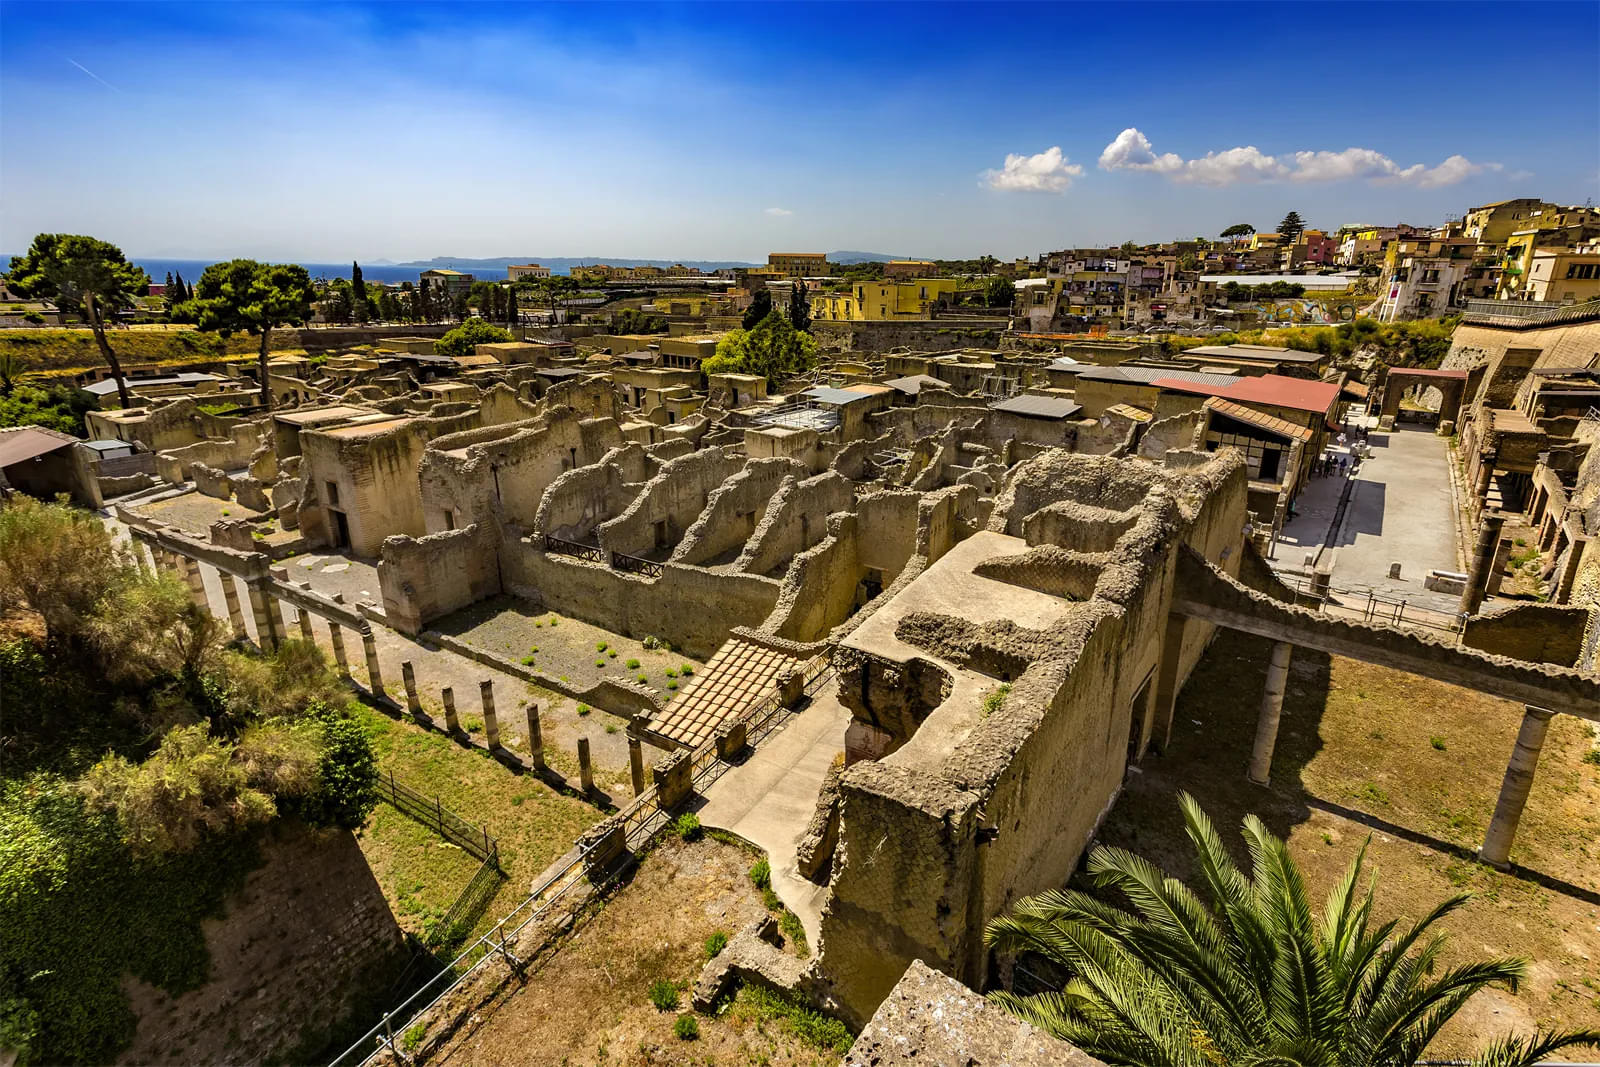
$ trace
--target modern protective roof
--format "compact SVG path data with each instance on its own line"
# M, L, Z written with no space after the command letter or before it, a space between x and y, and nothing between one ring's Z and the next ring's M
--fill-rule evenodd
M179 372L168 375L124 379L130 391L136 391L140 386L187 384L222 380L217 375L200 372ZM107 396L117 392L117 384L114 378L108 378L82 386L82 391L97 396Z
M1082 405L1065 398L1030 394L1023 394L990 404L991 410L1037 418L1060 419L1069 417L1082 409Z
M1076 373L1079 380L1122 382L1145 384L1156 384L1164 380L1183 382L1215 388L1226 387L1240 380L1238 376L1194 371L1185 371L1147 367L1118 366L1114 367L1088 367Z
M116 439L98 439L93 441L81 442L83 446L96 452L107 452L134 448L133 443Z
M1205 402L1205 407L1215 413L1283 438L1309 442L1314 435L1311 428L1298 426L1283 419L1264 414L1240 404L1219 398L1211 398Z
M1432 368L1416 368L1394 367L1389 370L1389 376L1403 375L1446 378L1466 380L1469 373L1465 370L1452 370ZM1532 373L1549 373L1536 370Z
M1246 403L1255 403L1317 413L1326 413L1337 399L1340 390L1336 383L1315 381L1270 374L1243 379L1220 394L1228 399Z
M1322 362L1331 359L1328 355L1275 346L1248 344L1233 344L1213 346L1199 346L1185 350L1185 356L1208 356L1247 360L1273 360L1281 362L1312 363Z
M78 439L61 432L41 427L29 426L0 430L0 468L41 456L78 443Z
M841 406L870 399L873 394L856 392L850 390L819 386L805 390L802 395L823 404Z
M917 396L923 388L949 388L948 384L942 380L935 377L923 374L914 374L905 377L889 380L881 384L908 395Z

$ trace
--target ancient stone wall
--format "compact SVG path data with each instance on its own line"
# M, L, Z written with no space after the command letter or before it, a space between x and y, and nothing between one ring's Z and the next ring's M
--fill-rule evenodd
M907 347L920 352L940 352L971 348L991 347L998 343L1007 326L1004 318L954 324L950 320L890 321L850 321L812 320L811 329L823 350L842 352L885 353L896 348Z
M210 438L174 448L168 448L158 452L156 458L157 472L162 479L175 485L189 480L191 467L197 463L225 471L235 471L248 467L262 440L263 424L239 422L233 425L228 436L224 438Z
M1468 617L1462 640L1465 645L1495 654L1532 662L1577 666L1589 613L1586 607L1542 604L1523 604L1489 614Z
M226 900L224 916L203 921L204 938L212 960L207 983L175 997L134 978L123 979L138 1025L133 1043L119 1058L125 1064L182 1063L257 1063L314 1056L347 1016L380 1008L407 958L404 939L353 835L347 831L313 831L283 822L263 841L262 865L248 875L241 889Z
M554 480L545 491L531 527L536 540L550 535L572 541L589 542L598 526L619 514L632 502L640 487L639 482L630 478L630 467L641 468L647 463L643 451L638 445L627 445L614 450L602 462L569 471Z
M862 569L860 558L861 538L858 517L852 513L837 513L827 520L828 536L814 546L796 555L787 571L773 613L761 628L781 638L799 641L816 640L845 618L855 606Z
M473 524L460 529L429 534L419 538L392 536L383 541L378 571L385 616L390 626L413 636L432 620L501 592L497 545L488 527Z
M607 551L641 557L675 547L705 508L711 494L744 465L744 457L730 456L719 449L705 449L668 462L643 488L620 515L601 524L596 530L600 545Z
M694 564L709 564L720 556L739 553L764 520L770 502L782 484L794 485L795 479L806 477L810 472L804 465L783 459L749 460L743 469L729 478L708 497L706 506L688 530L670 557L675 562Z
M848 478L830 471L810 478L785 483L773 496L765 512L735 564L735 569L748 573L774 576L798 553L812 547L826 535L828 515L850 508L853 486Z

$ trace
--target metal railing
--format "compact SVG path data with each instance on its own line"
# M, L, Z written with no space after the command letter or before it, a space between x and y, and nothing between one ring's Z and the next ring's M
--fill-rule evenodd
M614 550L611 554L611 566L616 570L653 577L660 577L663 573L663 564L658 562L634 556Z
M1495 300L1467 300L1462 321L1469 323L1518 327L1527 327L1559 324L1600 317L1600 297L1579 303L1565 304L1546 302Z
M561 538L546 533L545 538L545 552L574 556L591 562L606 563L606 553L599 547Z
M397 1045L395 1029L413 1034L424 1018L491 960L499 957L513 970L521 970L522 962L511 950L525 930L538 921L559 916L574 917L593 895L618 881L626 869L625 863L591 871L586 864L588 849L574 848L511 912L408 997L330 1063L330 1067L365 1064L386 1052L402 1063L411 1062L404 1045L412 1043L404 1037ZM623 822L629 852L637 852L671 824L672 814L659 803L658 791L652 785L611 818ZM791 713L776 691L739 717L746 723L746 745L752 747L779 727ZM729 767L717 757L715 737L697 748L691 756L691 775L696 793L701 793ZM806 694L816 693L831 674L827 656L820 655L808 663L804 673Z
M1307 602L1321 613L1358 620L1369 624L1434 629L1459 636L1463 632L1465 617L1458 613L1441 612L1411 604L1409 600L1381 595L1369 590L1351 590L1329 586L1319 590L1308 577L1280 574L1279 579L1296 593L1296 603Z
M402 813L435 831L442 837L483 861L499 865L498 843L482 825L474 825L443 806L438 796L429 797L399 782L391 772L379 777L378 788L380 799L390 804Z
M431 949L458 942L472 929L507 877L500 867L497 854L483 862L468 884L429 933L425 943Z

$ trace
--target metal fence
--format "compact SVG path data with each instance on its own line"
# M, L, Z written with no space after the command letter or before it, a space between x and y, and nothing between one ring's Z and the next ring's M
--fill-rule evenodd
M606 871L587 869L585 851L581 847L573 849L511 912L391 1011L380 1022L330 1062L330 1067L354 1067L387 1052L402 1063L409 1062L404 1036L398 1044L394 1031L411 1032L426 1022L426 1017L491 959L500 958L513 970L520 970L522 962L511 950L525 930L538 921L564 921L574 917L590 898L618 880L626 867L618 864ZM636 853L671 824L672 814L660 805L656 789L651 786L614 817L624 824L628 850ZM779 727L791 715L776 691L740 716L747 728L746 745L752 747ZM720 777L728 765L717 758L714 738L692 752L691 763L694 792L699 793ZM810 660L804 672L806 694L815 694L832 674L825 655Z
M546 534L545 539L545 550L550 553L568 555L594 562L606 563L605 551L599 547L569 540Z
M497 855L485 860L443 917L434 926L426 940L428 948L433 949L459 942L470 932L508 876L500 868Z
M1411 604L1409 600L1381 595L1374 592L1327 587L1319 590L1309 578L1279 574L1279 578L1296 593L1296 604L1310 606L1321 613L1357 620L1371 624L1433 629L1460 636L1463 631L1465 616L1458 613L1447 613Z
M652 577L660 577L663 573L664 568L662 563L634 556L617 551L613 551L611 555L611 566L617 570Z
M436 832L442 837L483 861L499 865L498 843L488 833L486 827L472 824L444 807L437 796L429 797L397 781L392 772L380 777L378 784L380 799Z

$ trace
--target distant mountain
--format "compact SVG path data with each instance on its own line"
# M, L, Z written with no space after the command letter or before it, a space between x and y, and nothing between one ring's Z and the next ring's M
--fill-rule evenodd
M827 254L827 259L831 262L843 265L853 265L872 261L887 262L892 260L914 258L905 256L870 252L854 251L835 251Z
M624 258L600 256L572 257L552 257L530 256L490 258L476 258L439 256L427 261L414 261L392 265L420 270L446 268L472 272L492 272L503 276L510 265L535 263L548 267L556 274L567 274L573 266L604 264L621 267L651 266L668 267L677 264L710 272L725 268L754 266L758 264L739 261L708 261Z

